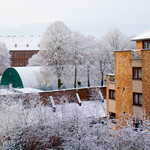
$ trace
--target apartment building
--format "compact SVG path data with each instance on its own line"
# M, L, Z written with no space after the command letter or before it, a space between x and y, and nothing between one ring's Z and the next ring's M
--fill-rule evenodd
M147 31L131 39L132 41L136 41L136 50L132 50L116 51L114 52L115 70L115 74L113 75L111 74L106 76L107 82L107 112L108 116L112 119L112 125L114 124L113 119L119 119L121 114L128 115L126 114L131 114L134 118L139 119L140 119L142 110L143 111L144 109L148 117L150 117L150 64L150 30Z
M30 58L39 51L40 47L39 43L40 43L41 36L0 36L0 41L6 44L7 49L8 48L10 55L11 65L10 63L11 67L26 66L28 63L28 59Z

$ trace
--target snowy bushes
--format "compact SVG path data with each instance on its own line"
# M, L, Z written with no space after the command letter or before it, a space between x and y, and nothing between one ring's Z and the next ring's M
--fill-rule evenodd
M122 122L120 120L116 125L119 130L114 130L109 126L110 122L105 120L104 122L102 119L102 113L99 112L99 109L103 110L102 103L97 100L89 102L82 102L82 107L75 103L67 103L68 99L63 97L61 105L56 105L56 109L55 113L51 107L45 107L40 104L39 99L39 95L32 95L20 98L16 95L13 97L8 95L4 97L0 97L1 104L0 109L0 140L4 150L10 149L13 150L31 150L58 149L84 149L88 150L95 149L111 149L115 150L122 149L150 149L150 122L146 118L145 114L143 114L142 122L139 126L139 128L135 128L133 125L133 121L132 117L126 118L126 126L122 126ZM24 103L27 99L29 103Z

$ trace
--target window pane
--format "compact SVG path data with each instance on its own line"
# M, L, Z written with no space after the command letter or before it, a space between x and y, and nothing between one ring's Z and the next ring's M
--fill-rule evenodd
M134 104L138 104L138 94L134 94Z
M115 98L115 90L113 93L113 98Z
M144 41L144 49L147 49L147 41Z
M148 41L148 49L150 49L150 41Z
M139 104L143 105L142 104L142 94L139 94Z
M134 68L134 78L137 78L137 68Z
M110 93L110 96L108 97L112 98L112 91L108 92Z
M138 78L142 78L142 69L140 68L138 68Z

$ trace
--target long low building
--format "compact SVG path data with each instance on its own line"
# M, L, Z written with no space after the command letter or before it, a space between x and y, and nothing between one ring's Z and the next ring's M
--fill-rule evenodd
M40 85L47 84L51 83L49 82L51 81L47 79L43 77L43 76L40 70L40 67L9 67L11 68L7 68L3 74L2 77L1 81L1 85L10 85L11 83L12 87L18 88L16 87L25 88L29 87L36 88L40 87Z

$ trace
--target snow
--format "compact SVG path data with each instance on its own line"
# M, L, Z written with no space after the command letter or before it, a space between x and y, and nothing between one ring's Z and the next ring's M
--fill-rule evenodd
M145 32L131 39L131 41L135 41L142 40L150 39L150 29Z
M0 89L0 95L3 95L14 94L14 91L7 89Z
M79 103L81 106L81 101L78 93L76 93L76 96Z
M40 50L39 44L42 36L0 36L0 41L5 43L7 48L10 50Z
M58 115L56 116L63 117L62 115L68 115L66 116L70 117L77 112L80 114L80 117L85 118L94 117L98 117L98 116L102 117L106 117L106 113L104 109L103 110L103 105L106 109L106 103L102 103L99 101L82 101L82 105L80 106L76 103L66 103L65 105L65 103L61 105L56 105L56 112L54 112ZM52 109L50 108L49 108L47 109ZM81 112L83 113L80 113Z
M13 89L17 92L26 93L37 93L42 92L44 91L32 88L28 87L30 88L23 88L19 89L21 88L17 88Z
M50 98L52 105L53 108L56 108L56 105L55 104L52 96L50 96Z

